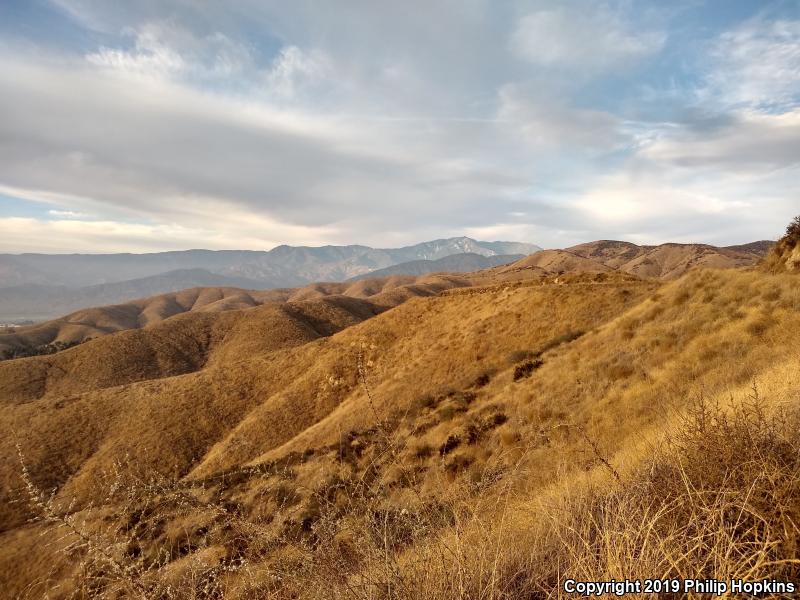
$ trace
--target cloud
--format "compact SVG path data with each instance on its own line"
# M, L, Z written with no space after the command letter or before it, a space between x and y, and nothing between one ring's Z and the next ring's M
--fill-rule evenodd
M209 249L242 249L263 250L282 243L301 243L322 244L330 232L323 228L307 228L281 224L264 217L245 212L227 209L215 218L189 219L182 222L138 223L104 220L87 220L85 215L67 211L48 211L56 219L41 219L12 217L0 218L0 252L48 252L59 253L80 251L89 253L106 252L151 252L201 247Z
M766 237L776 222L792 216L799 132L793 101L797 77L795 21L753 18L720 33L718 23L653 18L661 8L654 2L576 2L444 0L410 12L405 4L341 2L333 10L313 1L244 0L225 4L146 0L129 4L94 0L52 0L81 32L80 39L50 39L49 31L0 47L0 188L92 218L62 215L25 225L28 238L5 236L10 222L0 223L0 237L25 246L80 248L83 234L94 249L217 246L267 247L275 243L336 243L401 244L461 233L521 239L555 247L599 237L626 237L653 242L681 238L709 239L714 236ZM659 81L670 81L668 103L658 94L641 110L641 89L654 89Z
M162 225L154 226L103 221L87 221L67 219L47 220L14 217L0 218L0 229L3 233L0 243L0 252L18 253L25 252L45 252L60 253L72 251L87 253L107 252L110 248L114 252L138 252L159 249L185 249L186 242L195 238L196 233L179 227Z
M152 27L135 34L135 48L131 51L126 51L103 47L99 51L88 54L86 58L89 63L102 67L124 72L146 75L164 76L181 71L186 67L186 63L178 53L161 41L157 32Z
M667 240L729 243L755 237L775 237L781 230L781 224L797 213L797 198L800 193L800 28L797 22L755 18L721 34L708 44L710 52L698 59L704 64L697 86L688 93L671 98L672 102L684 101L678 112L680 119L629 124L636 142L627 158L615 168L596 178L570 201L575 211L593 222L592 229L619 232L619 237L650 243ZM717 230L708 229L713 222Z
M567 147L577 152L589 150L594 151L611 152L625 144L628 140L624 134L621 120L608 112L598 110L570 107L563 98L548 97L537 90L527 89L517 84L508 84L499 90L499 103L498 118L514 127L533 145L546 148Z
M800 166L800 108L785 113L777 114L740 113L726 123L711 130L684 128L667 129L642 151L643 156L653 161L696 170L703 169L723 170L733 176L763 175L779 169Z
M66 210L60 210L52 209L47 211L49 216L50 215L54 217L73 219L80 219L89 216L84 213L74 211Z
M477 222L492 213L487 198L499 203L522 184L512 171L477 163L468 157L458 161L458 154L441 154L432 139L448 133L433 131L421 136L410 134L406 123L342 119L275 107L248 99L204 92L167 79L142 79L126 70L108 72L79 63L46 64L7 59L0 62L0 111L9 117L0 123L0 183L23 190L40 190L99 200L133 218L163 220L204 215L213 222L217 213L205 211L206 199L213 201L216 211L247 210L262 214L287 226L330 227L369 239L363 232L394 227L411 229L420 222L455 226Z
M575 211L587 217L595 230L618 231L619 237L647 243L668 241L703 241L725 244L757 237L774 238L797 211L797 198L800 194L800 111L794 110L783 114L733 113L726 121L711 128L697 128L684 124L664 124L640 140L639 146L616 170L596 179L571 202Z
M666 241L715 243L722 245L752 241L758 238L774 239L797 211L796 198L800 188L796 182L800 173L798 169L776 176L762 178L756 182L742 182L717 173L702 175L641 164L635 160L615 173L602 178L573 201L573 209L586 217L588 230L643 243L661 243Z
M657 222L658 220L673 217L678 213L690 213L698 219L708 218L745 207L740 202L724 199L695 186L670 186L670 177L660 177L653 173L648 173L643 176L634 170L625 170L619 173L602 178L595 186L580 197L575 204L589 215L598 220L613 223L638 224Z
M532 12L522 17L510 39L510 47L517 56L536 65L554 68L564 68L585 72L596 72L633 64L661 49L665 40L665 34L658 31L642 30L605 5L594 3L565 4Z
M260 75L260 67L247 45L233 40L220 32L200 35L172 22L160 20L146 22L136 27L127 26L121 31L122 41L132 40L133 44L123 44L118 47L103 46L96 51L87 53L85 58L88 63L106 70L129 76L139 76L188 81L205 84L212 83L232 84L236 78L256 80Z
M300 91L306 92L310 89L318 88L317 84L332 77L334 71L325 55L319 51L305 52L296 46L292 45L283 48L274 60L272 65L266 76L266 85L269 93L281 100L291 100L296 99Z
M730 31L722 33L713 45L710 53L711 67L707 83L700 91L700 97L706 101L722 103L732 107L774 110L783 110L800 105L800 20L766 20L759 18L749 21Z

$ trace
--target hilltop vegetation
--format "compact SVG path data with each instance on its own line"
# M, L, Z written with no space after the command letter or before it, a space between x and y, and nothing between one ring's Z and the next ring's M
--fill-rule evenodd
M785 234L778 242L764 263L766 270L774 272L787 271L791 271L795 272L800 270L800 216L794 219L787 227Z
M796 274L775 271L695 268L675 278L676 265L686 264L666 247L639 264L674 279L645 278L618 268L643 256L634 249L602 243L566 251L549 251L469 276L430 276L311 286L230 310L181 310L142 327L107 335L60 353L0 363L0 482L0 578L11 597L87 598L567 598L559 585L566 579L705 577L790 580L800 568L800 440L798 436L800 295ZM782 239L764 265L772 265L787 249ZM138 322L148 304L130 317Z

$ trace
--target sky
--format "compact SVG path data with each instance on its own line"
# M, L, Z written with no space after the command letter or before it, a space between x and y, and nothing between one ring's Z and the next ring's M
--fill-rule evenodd
M147 252L193 248L266 250L276 245L363 244L386 248L453 236L532 242L545 247L562 247L597 239L622 239L637 243L698 242L727 245L777 237L800 208L800 1L621 1L411 0L406 1L138 0L1 0L0 5L0 252Z

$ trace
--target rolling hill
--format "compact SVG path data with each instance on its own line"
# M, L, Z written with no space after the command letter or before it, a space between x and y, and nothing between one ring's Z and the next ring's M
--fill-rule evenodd
M595 272L599 273L613 271L614 269L598 261L589 258L585 258L566 250L544 250L519 260L509 265L499 268L504 273L512 273L527 270L542 273L579 272Z
M259 305L269 301L305 300L335 295L363 298L378 296L377 303L391 307L412 296L434 294L450 286L478 285L486 281L510 280L564 273L605 273L617 271L647 278L668 279L675 278L698 266L714 268L735 268L754 265L773 243L759 242L734 249L695 244L666 244L659 246L639 246L627 242L597 241L564 250L543 250L521 258L511 255L484 256L476 254L457 254L438 259L406 262L340 283L314 283L306 286L265 291L247 291L230 287L192 288L178 294L164 294L121 304L78 311L61 318L16 328L13 333L0 333L0 353L25 355L28 349L40 347L48 351L123 330L142 327L187 311L220 311ZM141 280L89 287L75 297L74 304L85 306L83 299L102 297L117 298L126 296L145 286L153 290L178 288L198 278L210 282L254 283L244 280L215 275L202 270L180 271ZM425 276L437 272L474 272L465 277ZM425 250L433 253L443 251L434 246ZM42 301L44 306L49 302L46 296ZM0 289L0 300L5 291Z
M187 289L121 304L80 310L63 317L38 324L16 327L12 333L0 333L0 353L55 344L72 345L126 330L144 328L187 313L212 313L239 310L272 303L306 301L338 296L371 300L376 309L394 306L413 296L432 295L450 287L467 285L468 281L453 277L431 275L426 277L394 277L345 283L313 284L300 288L254 291L216 287Z
M301 286L316 281L341 281L400 263L418 260L437 260L451 255L469 253L487 257L503 254L528 254L541 249L536 245L513 242L483 242L461 237L433 241L396 249L376 249L364 246L295 247L283 245L266 252L194 250L145 254L73 255L46 255L42 254L0 255L0 322L51 318L77 309L108 303L119 303L151 295L193 287L218 286L264 289Z
M568 251L547 251L471 274L401 276L260 292L220 288L172 293L83 316L94 327L132 326L55 354L0 362L0 578L9 597L206 598L567 598L560 586L566 576L710 577L791 581L800 562L798 520L800 390L799 383L800 287L790 269L718 269L703 246L686 251L707 261L676 276L693 261L675 258L669 245L651 257L661 277L642 277L620 268L645 255L623 256L630 248L604 246L599 260ZM765 265L778 261L795 246L783 239Z
M472 253L452 255L434 260L420 260L405 262L351 278L350 281L386 277L394 275L420 275L430 273L459 273L476 271L514 262L524 257L518 254L488 256Z
M404 248L378 250L362 246L330 246L318 248L281 246L267 252L197 250L139 255L0 255L0 322L40 321L92 306L122 303L152 295L196 287L234 287L255 290L302 286L315 281L340 281L437 272L467 272L493 267L538 252L538 246L511 242L480 242L467 238L450 238ZM563 250L606 266L646 277L676 278L694 266L732 268L754 264L768 252L772 242L762 242L722 248L698 244L666 244L659 246L638 246L629 242L597 241ZM560 259L571 270L570 261L563 254ZM530 264L548 259L544 255ZM15 280L23 284L7 285Z
M261 283L242 277L231 277L212 273L204 269L195 268L175 270L143 278L88 286L77 288L36 284L0 288L0 320L11 321L25 319L39 320L65 314L83 308L112 304L123 303L134 299L197 287L234 287L248 289L260 289Z
M702 266L714 268L733 268L755 265L768 254L775 242L763 241L755 242L738 246L718 247L702 244L682 244L670 243L657 246L638 246L628 242L602 240L572 247L565 250L578 256L594 260L614 269L645 277L651 277L671 279L679 277L693 267Z

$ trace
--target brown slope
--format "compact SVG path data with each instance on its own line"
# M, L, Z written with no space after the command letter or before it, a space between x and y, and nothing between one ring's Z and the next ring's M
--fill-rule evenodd
M497 316L498 303L509 294L504 284L493 291L450 298L419 298L368 322L375 325L348 328L351 333L304 343L314 337L303 330L308 318L284 335L273 347L254 354L250 345L266 331L275 331L274 305L243 312L240 329L249 335L235 344L240 353L231 350L234 341L220 342L203 370L187 374L106 388L89 374L97 365L77 362L68 366L70 375L50 382L43 394L37 386L22 405L13 401L6 390L2 422L6 431L22 432L4 436L2 456L11 456L14 438L20 438L41 486L64 485L64 495L89 496L116 461L135 455L138 468L154 469L164 474L185 473L202 463L201 473L252 459L280 446L326 418L354 391L358 417L374 418L363 410L363 397L358 395L354 367L360 339L391 349L410 370L397 383L417 378L426 385L442 385L474 379L481 371L501 363L508 352L542 344L558 331L551 322L556 315L574 315L573 321L563 319L564 327L589 326L602 316L614 315L636 295L601 293L602 301L587 293L579 308L566 301L568 295L557 286L519 287L512 300ZM101 339L55 356L69 358L92 349L98 357L120 352L111 345L120 338L150 333L153 328ZM13 465L6 464L2 488L12 490ZM401 406L415 398L413 386L394 399ZM438 363L434 357L446 347L460 348ZM523 320L524 306L540 303L545 313L528 312ZM485 333L492 330L504 340L491 346ZM19 377L21 372L0 372L0 382ZM463 315L469 315L464 340L460 341ZM324 302L331 309L331 299L308 303L318 308ZM6 363L14 367L36 359L27 359ZM437 342L424 345L423 338L432 336ZM223 315L224 319L234 319L234 313ZM217 443L224 444L206 456ZM180 320L192 321L194 314ZM353 298L335 302L356 302ZM408 329L416 333L407 339Z
M51 356L0 362L1 454L8 459L15 443L24 443L31 465L36 465L43 485L62 485L91 458L95 467L87 477L99 477L120 458L123 447L141 459L141 464L176 464L214 441L214 428L223 427L251 402L277 390L269 385L272 377L287 383L309 366L292 359L290 353L275 361L276 354L324 337L384 310L362 299L336 297L295 303L269 304L246 311L181 315L150 328L121 332ZM9 517L8 493L12 492L11 471L0 469L3 493L0 511L0 531Z
M567 250L544 250L530 255L507 266L498 268L498 273L516 273L522 271L529 270L542 275L564 273L568 272L573 273L593 273L610 272L612 268L600 262L579 255Z
M212 312L241 309L272 301L299 300L341 295L365 298L394 291L385 304L392 305L405 298L429 291L411 287L403 291L402 287L420 284L428 285L432 280L423 275L418 277L404 276L365 279L357 282L311 284L302 288L261 291L250 291L233 288L195 288L138 300L119 305L81 310L61 318L30 326L16 328L14 333L0 333L0 352L16 348L30 348L55 343L73 344L119 331L151 325L185 312L201 311ZM694 266L725 268L748 266L759 261L770 246L770 241L723 248L694 244L665 244L657 247L639 246L626 242L602 240L576 246L565 250L551 250L538 252L508 266L460 275L433 274L440 287L468 285L487 278L507 277L525 270L525 277L563 272L599 272L616 269L646 277L675 278Z
M609 432L634 435L640 423L652 424L662 417L664 408L682 404L698 384L710 395L733 386L751 386L753 374L767 371L776 364L775 346L782 348L777 356L800 360L792 339L800 330L800 293L789 278L767 279L755 273L696 271L653 294L659 283L598 278L600 285L586 282L553 286L496 286L477 293L455 293L432 299L419 299L325 340L353 363L362 342L365 348L373 407L342 359L335 360L322 371L333 375L332 387L346 387L344 397L326 417L308 422L287 421L283 413L318 384L301 380L259 406L211 450L191 474L197 478L249 462L254 465L293 453L315 453L336 443L344 431L368 431L377 421L398 419L409 411L414 417L436 417L432 425L423 418L411 425L414 435L435 448L451 434L468 435L470 424L499 406L505 415L527 413L532 437L544 422L585 421ZM526 362L525 352L544 357L534 376L515 379L517 367ZM457 407L455 417L436 412L465 392L477 394L477 398ZM275 421L299 433L281 446L271 447L290 434L270 435ZM475 385L480 375L491 373L487 386ZM726 309L732 304L740 308L739 316ZM795 381L793 401L797 405L799 388ZM314 415L325 411L327 407L316 405ZM430 401L433 407L418 414ZM308 374L312 380L324 374ZM443 460L435 455L430 462Z
M558 478L590 470L599 463L583 437L563 424L578 423L614 466L636 460L635 444L626 445L644 426L660 425L698 389L712 395L762 382L779 357L795 361L771 390L785 394L775 400L797 402L795 337L800 334L800 294L793 278L750 273L697 270L675 283L631 282L617 274L578 278L574 284L550 285L555 277L529 284L503 285L415 300L327 338L178 377L91 392L58 406L55 397L7 409L2 416L17 427L34 476L40 484L61 483L59 498L85 500L104 487L103 473L121 457L134 457L124 468L151 470L183 479L181 500L191 493L215 500L239 518L261 519L258 534L263 544L245 555L251 564L271 559L257 552L264 547L279 555L281 546L311 536L322 511L349 509L337 496L349 482L370 486L380 500L377 517L393 518L388 506L414 512L417 496L442 502L462 485L473 492L472 499L489 495L495 482L523 473L519 493L533 494ZM218 565L248 550L230 530L232 521L205 521L201 509L189 514L182 506L178 517L167 515L140 549L146 553L181 546L160 531L177 529L203 532L202 541L222 550ZM47 548L9 559L8 550L18 546L10 534L0 552L0 565L20 576ZM355 373L361 343L374 403L369 403ZM396 450L407 469L398 471L391 456ZM262 471L240 469L247 461L264 466ZM8 512L6 524L18 523L22 515ZM525 369L536 352L544 363ZM170 554L173 567L179 569L181 553ZM392 436L393 452L387 451L383 436Z
M13 334L0 334L0 351L16 348L30 348L58 342L70 344L120 331L154 324L184 312L204 311L209 312L232 310L255 306L271 301L304 300L339 295L363 298L382 296L377 302L390 307L408 298L455 286L473 285L481 281L546 275L551 273L622 271L648 278L676 278L693 267L730 268L749 266L758 262L768 246L768 241L726 248L695 244L665 244L658 246L640 246L627 242L600 240L565 249L540 251L509 265L468 274L437 274L417 276L395 276L340 283L315 283L297 289L258 291L239 290L235 288L196 288L139 300L121 305L83 310L46 323L18 328Z
M122 331L150 326L185 313L209 313L239 310L276 302L312 300L335 296L369 299L376 305L391 307L417 295L429 295L451 287L467 286L473 278L483 278L481 272L463 277L444 274L433 274L418 276L397 276L340 283L315 283L301 288L260 291L251 291L232 288L194 288L138 300L125 304L85 309L57 319L34 325L16 328L11 332L0 333L0 357L6 351L37 348L58 343L72 345Z
M764 257L770 253L770 252L776 244L776 242L772 240L762 240L744 244L723 247L723 249L754 254L758 256Z
M751 253L728 250L700 244L663 244L649 250L644 254L620 266L621 270L643 277L654 277L666 279L674 279L679 277L695 267L701 267L721 269L738 268L755 265L761 258Z
M656 246L641 246L627 242L608 240L602 240L571 247L567 250L580 256L600 262L614 269L634 274L641 277L671 279L679 277L694 267L721 268L738 268L752 266L758 263L770 247L770 242L756 242L739 246L719 247L702 244L683 244L669 243Z
M333 333L414 297L434 295L446 289L467 285L467 281L455 277L428 275L410 279L419 283L408 284L406 278L392 277L381 280L368 280L339 284L315 284L298 290L251 293L233 289L201 288L164 295L130 304L81 311L62 319L6 336L17 340L45 335L75 339L90 332L95 339L58 353L0 362L0 401L20 403L43 397L71 394L196 371L208 362L223 363L306 342ZM272 301L258 306L252 304L283 296L292 298L285 302Z
M286 300L288 293L283 290L272 290L260 292L250 292L233 288L192 288L117 305L84 309L61 318L34 325L16 328L13 333L0 334L0 352L7 349L38 346L59 342L68 344L81 342L121 331L149 326L186 312L217 312L259 305L265 302Z
M619 268L630 261L646 253L654 247L652 246L640 246L629 242L609 240L600 240L582 244L568 248L567 250L577 255L597 261L615 269Z
M495 285L468 293L473 288L464 288L455 293L432 298L418 298L326 340L323 346L311 345L301 351L313 353L313 362L323 367L300 378L248 414L192 471L192 477L206 476L250 462L256 463L334 443L342 431L372 428L376 421L414 410L426 395L468 388L483 374L507 370L509 358L577 337L617 315L655 289L658 284L620 280L612 291L593 282L561 286L551 277L546 285ZM375 404L371 406L354 374L360 350L368 369ZM309 397L307 390L320 387L326 391L324 397ZM287 409L300 403L306 408L298 414Z
M28 402L39 398L79 394L86 391L112 387L133 382L172 376L195 371L208 363L229 362L308 342L333 333L380 312L383 308L361 299L331 297L318 300L286 303L272 303L251 309L238 311L185 313L150 327L125 331L95 340L56 354L0 362L0 403Z

